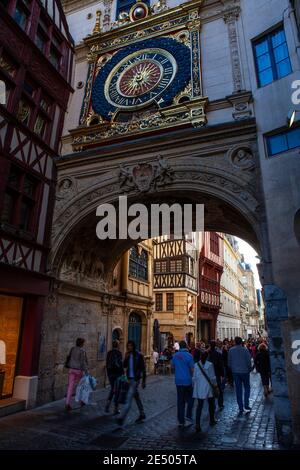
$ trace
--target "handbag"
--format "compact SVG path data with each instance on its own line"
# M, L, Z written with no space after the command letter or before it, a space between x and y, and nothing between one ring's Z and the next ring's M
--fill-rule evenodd
M72 347L69 353L66 358L66 360L64 366L66 368L70 368L69 362L70 364L70 362L73 349L73 347Z
M126 402L128 392L129 388L129 384L128 380L126 376L121 376L121 377L117 379L117 402L120 404L125 404Z
M218 386L213 384L208 376L202 367L201 368L199 361L197 364L202 373L211 387L212 389L213 394L213 398L217 399L218 398L220 393L219 390Z

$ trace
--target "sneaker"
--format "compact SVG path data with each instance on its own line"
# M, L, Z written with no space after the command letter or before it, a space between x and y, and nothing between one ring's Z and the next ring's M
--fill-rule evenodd
M245 407L245 413L250 413L251 411L251 407Z
M119 409L115 409L113 413L114 416L118 415L119 413L120 415L120 410Z
M200 426L196 426L195 431L197 433L201 433L201 427Z
M135 422L136 424L140 424L140 423L144 422L144 421L146 417L145 415L141 415L140 417L139 415L139 419L138 417Z
M67 411L71 411L72 409L70 405L65 405L65 410Z

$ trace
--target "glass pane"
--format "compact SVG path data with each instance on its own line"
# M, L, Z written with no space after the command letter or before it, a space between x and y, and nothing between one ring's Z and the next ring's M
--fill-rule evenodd
M18 118L23 124L28 125L30 118L31 109L28 103L22 99L20 101L18 110L17 115Z
M283 30L281 30L277 32L272 36L272 44L274 48L283 43L286 41L285 34Z
M289 149L300 147L300 129L295 129L295 130L288 132L287 136L288 144Z
M14 210L14 198L10 193L6 192L4 198L3 208L2 210L1 217L1 221L3 222L10 223L12 219L12 217Z
M37 184L35 180L27 176L26 176L24 181L23 192L25 194L28 196L33 198L35 195L35 191Z
M265 41L261 42L258 44L256 44L255 48L256 56L259 57L259 56L269 52L268 47L268 43L266 39Z
M42 53L43 52L44 52L46 44L46 40L42 34L37 33L35 41L35 43Z
M24 82L23 86L24 92L25 90L27 94L28 93L31 96L33 96L35 91L35 87L32 83L27 80L27 81Z
M17 5L15 10L14 17L15 20L23 30L24 28L25 30L27 21L27 16L25 12L20 5Z
M0 58L0 68L1 68L5 71L12 77L14 77L16 73L17 68L13 61L7 56L4 53Z
M52 47L51 47L49 59L53 66L57 69L59 69L60 60L60 56L58 52Z
M291 72L291 66L289 58L286 59L278 64L277 65L277 70L278 78L281 78L286 76L290 74Z
M44 118L40 115L38 115L35 122L34 128L34 132L41 137L44 135L45 130L46 126L46 122Z
M259 72L260 71L262 71L266 69L271 67L271 59L269 54L263 54L263 55L257 58L257 63Z
M290 56L289 55L287 45L286 43L283 44L274 49L274 54L276 64L277 63L285 59Z
M281 134L276 136L270 137L268 139L268 143L269 153L270 155L274 155L285 151L288 150L288 146L286 136L285 134Z
M22 230L28 230L31 216L32 209L32 205L26 201L23 200L21 204L20 217L20 223L19 225Z
M270 68L266 70L259 73L259 76L260 86L264 86L269 84L273 82L273 73L272 68Z

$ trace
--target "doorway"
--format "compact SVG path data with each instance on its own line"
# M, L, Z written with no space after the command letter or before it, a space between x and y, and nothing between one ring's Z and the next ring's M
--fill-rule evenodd
M13 393L14 381L17 363L17 360L21 323L23 299L18 297L0 295L0 399L11 397Z
M141 350L141 328L142 324L141 317L138 313L134 312L132 312L129 317L128 328L128 340L130 341L134 341L137 350Z

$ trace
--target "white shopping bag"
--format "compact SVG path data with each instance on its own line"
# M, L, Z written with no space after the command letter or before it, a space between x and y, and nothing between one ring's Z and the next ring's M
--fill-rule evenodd
M81 379L76 389L75 400L76 402L80 402L80 401L86 404L86 405L89 404L89 398L92 391L93 391L91 386L89 377L88 375L84 375Z

